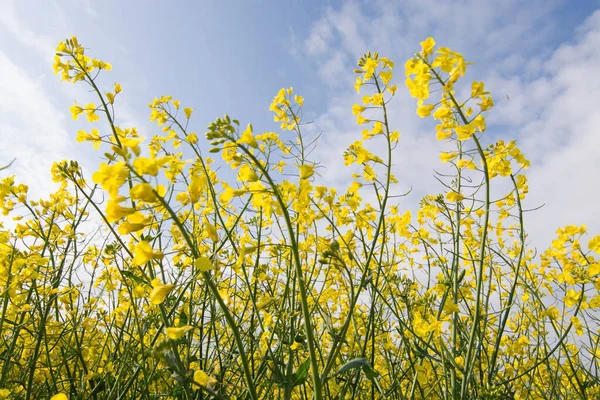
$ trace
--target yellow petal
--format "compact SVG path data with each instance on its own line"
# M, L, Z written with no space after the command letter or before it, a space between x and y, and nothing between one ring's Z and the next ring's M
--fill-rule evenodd
M201 386L214 386L218 382L215 378L211 377L205 372L201 370L197 370L194 374L193 378L196 383Z
M199 271L204 272L214 269L214 267L209 257L201 257L195 260L195 266Z
M452 160L458 156L458 154L456 153L441 153L440 156L442 163L445 163Z
M464 198L464 197L461 193L455 192L448 192L446 196L447 200L451 202L459 202L463 200Z
M302 346L302 344L300 342L294 341L292 345L290 347L291 350L295 350Z
M149 298L152 304L157 305L163 303L167 296L173 291L176 286L172 284L163 285L155 286L150 295Z
M300 179L307 179L314 175L314 166L305 164L300 166L299 165L300 175Z
M193 327L189 325L185 325L187 326L179 327L170 327L166 329L166 333L169 338L173 340L176 340L181 338L184 334L193 329Z
M246 144L252 147L257 148L258 144L256 140L252 134L252 125L250 124L249 123L246 129L243 133L240 138L237 142L238 143Z
M205 225L204 223L204 228L209 238L214 242L218 242L219 238L216 227L213 225L206 223Z

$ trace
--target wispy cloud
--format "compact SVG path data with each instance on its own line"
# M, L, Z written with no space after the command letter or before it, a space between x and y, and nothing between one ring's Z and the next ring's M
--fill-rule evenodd
M527 82L517 75L507 78L490 77L489 82L492 90L511 89L510 100L503 101L495 111L497 123L504 122L508 133L516 134L523 150L534 162L529 174L531 194L527 203L530 207L546 203L544 209L527 215L531 234L537 243L548 242L557 228L567 224L587 224L592 232L600 233L600 210L598 206L600 187L597 183L600 175L600 157L597 150L600 146L600 136L598 132L600 121L596 99L600 93L600 77L597 73L600 68L600 10L586 20L577 31L577 37L573 42L562 44L546 59L542 61L541 77Z
M13 63L4 53L0 51L0 67L3 77L0 81L0 116L0 139L3 144L1 154L3 164L13 158L17 160L8 172L16 174L19 178L30 186L30 191L34 197L51 192L56 187L49 178L50 167L55 160L65 158L74 153L72 142L65 126L64 112L57 109L52 100L44 91L39 78L30 75L19 66Z
M560 2L533 2L526 5L516 1L496 3L475 1L435 2L406 2L346 3L338 9L326 9L305 40L305 56L314 63L321 77L332 90L332 97L327 110L315 119L315 128L323 133L323 146L319 147L317 157L329 168L322 173L325 183L344 186L350 181L350 172L344 172L341 154L348 144L360 138L360 128L355 124L350 110L353 103L359 103L360 97L352 92L352 73L330 73L333 64L336 71L351 71L354 59L367 49L379 51L397 62L396 77L401 88L390 107L391 125L403 134L395 155L394 173L401 183L400 188L413 187L413 194L403 202L406 207L414 208L422 195L442 190L433 177L433 169L439 167L438 153L444 146L435 140L432 127L415 115L415 103L404 90L403 62L418 50L418 42L431 35L442 45L452 47L476 62L466 80L485 79L498 105L489 115L489 130L486 141L517 138L524 152L534 162L529 173L531 193L526 205L532 207L547 204L543 209L526 216L531 243L536 246L547 246L558 225L587 223L591 231L600 232L600 213L597 206L600 187L594 183L600 173L600 159L596 154L600 144L597 128L600 116L596 111L595 100L600 92L600 77L595 73L600 65L600 12L594 13L567 36L576 37L574 42L561 43L550 38L562 37L556 30L554 11L560 6ZM337 79L341 84L331 86L331 79Z
M0 161L5 163L15 158L15 163L4 174L15 174L20 182L30 186L30 197L37 198L46 196L57 188L50 178L50 168L54 162L64 159L78 160L88 178L97 167L99 155L86 143L80 144L75 142L77 129L91 129L90 124L71 121L68 108L76 98L80 103L97 102L93 93L86 92L83 87L59 82L59 78L53 75L51 66L57 43L64 37L56 38L34 26L29 15L17 7L18 3L8 0L0 5L0 35L4 35L10 45L0 51L0 69L2 77L0 81L0 139L3 145L0 151ZM117 122L126 127L136 126L141 130L150 130L146 117L141 118L129 104L130 95L124 92L118 98ZM52 10L55 30L63 32L72 28L59 5L47 3L48 10ZM96 14L91 5L84 2L75 6L93 18ZM99 122L97 128L107 129Z
M57 43L53 43L51 39L35 32L25 23L23 21L17 12L14 1L10 0L6 0L0 7L0 25L9 32L16 41L25 46L33 49L47 60L51 60Z
M127 27L117 22L111 25L111 33L94 45L94 50L104 51L115 66L126 65L121 71L142 71L128 81L113 71L110 79L123 79L125 90L118 106L118 121L125 126L139 126L142 135L150 136L152 131L144 112L148 87L170 67L187 72L169 75L169 85L179 82L188 100L203 88L210 88L210 93L200 93L199 98L211 98L202 108L221 111L221 105L234 114L253 109L257 93L282 84L283 76L301 80L307 95L307 114L314 123L307 128L310 135L323 134L313 156L329 168L319 170L327 184L343 187L350 182L352 170L343 167L343 149L362 136L350 109L361 98L352 90L355 62L365 51L377 51L397 62L395 78L401 89L390 106L390 125L401 133L401 141L395 152L394 173L399 180L398 192L414 189L402 206L414 209L421 195L441 190L433 176L433 169L439 167L438 153L445 145L435 140L432 126L415 115L415 103L404 88L403 62L418 50L418 42L431 35L442 45L454 48L476 63L465 80L485 80L498 106L489 114L487 141L517 137L521 146L534 163L529 173L531 191L528 207L546 203L545 209L527 215L529 229L535 244L546 242L556 228L547 221L558 224L587 222L591 230L600 231L600 214L594 205L600 191L593 182L600 169L594 150L598 148L596 98L600 90L598 74L600 46L598 30L600 19L598 12L586 19L584 9L559 0L506 1L500 2L469 0L451 2L436 0L426 2L377 0L344 2L334 7L313 6L298 24L289 24L290 39L281 41L289 48L268 60L271 48L255 54L226 42L227 52L219 53L221 62L230 54L245 54L241 69L233 57L224 64L236 66L220 70L228 82L244 83L245 94L238 84L235 99L219 86L205 86L208 79L197 78L194 65L203 65L209 46L201 52L202 58L192 58L194 46L187 46L178 66L157 57L143 58L143 52L132 53L132 43L114 39L128 34ZM86 158L84 147L73 143L76 129L65 112L74 99L87 100L78 86L57 85L48 67L57 41L66 33L99 38L99 30L85 28L92 20L105 20L112 6L75 2L72 8L60 2L41 2L54 21L50 28L35 23L43 11L23 12L22 3L6 0L0 6L0 40L7 44L0 54L0 134L4 144L1 157L7 160L17 157L13 171L40 193L48 190L48 171L52 161L63 158L91 159L97 165L97 154ZM153 27L139 25L139 36L164 46L181 42L179 25L167 22L159 40ZM313 96L325 98L323 112L310 111ZM198 27L186 24L185 38L206 34ZM281 73L259 75L255 65L270 66ZM255 25L271 26L266 12ZM160 18L160 12L149 14L149 18ZM233 104L244 107L233 111ZM134 6L128 12L140 12ZM282 21L279 14L272 21Z

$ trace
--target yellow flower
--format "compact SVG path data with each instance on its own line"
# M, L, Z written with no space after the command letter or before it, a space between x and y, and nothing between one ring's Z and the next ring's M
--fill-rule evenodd
M181 338L184 334L193 329L193 327L189 325L185 325L187 326L177 327L170 327L166 329L166 333L169 338L173 340L176 340Z
M214 387L218 382L215 378L211 377L202 370L196 370L193 378L194 382L201 386L206 387Z
M70 107L70 110L72 115L72 119L74 120L78 120L80 114L84 112L83 108L75 104L74 105Z
M105 163L102 163L99 170L92 175L93 182L101 185L104 190L108 191L111 198L117 197L120 186L124 184L129 174L129 171L124 161L120 161L110 166Z
M188 184L189 201L193 204L198 202L203 191L206 185L206 178L202 175L194 175L191 179L189 186Z
M596 253L600 254L600 235L599 235L597 236L596 236L589 241L588 246L589 249L596 252Z
M360 182L354 181L353 181L352 185L347 189L348 193L355 193L363 186Z
M446 194L446 197L448 201L453 202L458 202L463 200L464 198L465 197L461 194L453 191Z
M362 66L363 72L364 70L365 79L370 79L378 66L379 62L378 61L370 57L365 60L363 65Z
M100 117L99 116L95 114L96 108L96 107L93 103L89 103L86 107L85 110L88 122L94 122L100 119Z
M371 96L371 103L374 105L382 105L384 102L383 93L378 93Z
M474 170L476 167L472 160L463 159L456 161L456 166L461 169L465 167L469 169Z
M126 207L122 207L119 202L123 199L122 197L115 200L109 200L107 204L106 211L106 217L109 222L114 222L118 221L124 217L132 214L136 211L134 208Z
M118 233L121 235L126 235L131 233L137 231L144 229L146 225L145 223L133 223L129 221L124 221L118 228Z
M365 164L363 168L363 176L365 180L370 182L371 181L375 180L376 176L374 169L369 165L367 164Z
M383 64L385 69L386 68L393 69L395 64L394 62L385 57L381 57L380 60Z
M353 115L358 116L358 114L359 114L365 110L366 110L366 107L362 106L358 104L354 104L352 108L352 111Z
M140 212L135 213L127 216L127 220L120 225L118 230L120 235L126 235L132 232L135 232L145 228L150 221L150 217L146 216Z
M214 267L210 258L206 257L199 257L199 258L195 260L194 264L197 269L201 272L206 272L214 269Z
M459 306L451 301L448 301L445 303L444 310L447 314L456 313L460 312Z
M191 144L196 144L198 142L198 138L196 134L195 133L191 133L186 136L186 140Z
M246 129L243 133L240 138L237 142L239 144L246 144L254 148L258 148L258 144L256 140L252 134L252 125L250 124L249 123Z
M579 301L580 297L580 293L579 293L572 289L569 289L566 294L565 299L564 297L564 302L567 307L573 307L577 305Z
M355 80L354 88L357 93L360 93L360 87L364 85L363 81L362 81L361 77L356 77L356 82Z
M314 174L314 166L305 164L300 166L299 167L300 175L300 179L302 180L307 179L313 176Z
M416 311L414 314L412 323L415 334L419 337L425 337L428 333L433 332L439 332L441 329L441 322L434 317L430 317L426 319L422 317L420 312Z
M437 108L433 115L434 119L440 120L453 117L452 116L452 109L445 105L443 105Z
M139 154L139 150L135 150L143 140L145 138L141 137L121 137L120 140L122 146L134 149L134 151L138 156Z
M67 53L71 53L71 52L67 46L64 42L60 42L57 47L56 50L56 52Z
M455 130L457 134L458 138L458 140L462 141L467 140L472 137L475 132L475 128L470 124L468 125L456 126Z
M384 84L387 85L390 81L392 77L392 71L384 71L380 73L380 77Z
M162 259L164 256L163 252L159 251L154 251L150 245L147 241L139 241L135 246L133 250L134 256L132 263L137 266L141 266L153 259Z
M68 400L68 398L66 394L62 393L59 393L51 397L51 400Z
M417 110L417 114L422 118L423 118L430 115L435 106L431 104L427 104L420 106Z
M455 363L460 367L463 367L464 365L464 357L462 356L458 356L454 358Z
M284 160L280 160L279 162L273 165L272 169L274 170L276 169L281 173L283 172L283 168L287 165Z
M245 164L240 167L240 168L238 172L238 180L242 182L254 182L258 180L259 178L257 174L253 171L251 167L246 164Z
M172 284L168 284L164 285L159 283L154 286L152 291L149 296L151 304L158 305L163 303L168 295L174 290L176 286Z
M442 163L445 163L450 161L457 157L459 155L456 153L441 153L440 156Z
M557 320L559 318L560 314L560 312L557 307L553 306L549 306L543 313L543 315L553 320Z
M484 92L484 82L479 82L475 81L473 82L472 83L472 90L471 97L477 97L483 95L488 93L486 92Z
M427 56L427 55L432 53L433 48L436 44L433 38L432 37L428 37L425 41L421 42L422 51L423 55Z
M205 221L203 225L204 229L206 232L208 237L215 243L219 241L219 237L215 226Z
M152 186L148 183L140 183L133 186L130 191L130 195L132 200L141 200L148 203L156 202L156 196L154 195Z
M137 157L133 162L133 167L135 171L138 175L149 175L154 176L158 175L159 168L159 164L155 158Z
M361 115L358 115L357 118L357 123L360 125L366 123L370 122L369 121L369 120L365 118Z
M191 117L193 110L192 108L184 108L184 112L185 114L187 119L189 119Z
M578 317L577 316L573 316L571 319L571 321L573 325L575 328L576 334L579 336L583 335L584 331L583 325L581 323Z
M493 107L495 105L491 96L486 96L488 97L483 98L481 102L482 103L477 104L480 106L481 111L486 111Z
M166 193L166 187L160 184L153 188L150 184L146 183L141 183L133 186L130 192L131 198L135 200L141 200L148 203L151 203L159 201L159 198L164 196Z
M376 121L373 126L372 134L373 136L379 134L383 133L383 123L379 122L381 121Z
M290 347L291 350L295 350L301 347L303 345L300 342L294 341Z

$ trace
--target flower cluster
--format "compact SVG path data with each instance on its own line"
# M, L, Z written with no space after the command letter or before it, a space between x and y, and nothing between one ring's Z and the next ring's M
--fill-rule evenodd
M204 140L193 131L193 110L171 96L158 96L148 105L158 133L147 140L134 128L119 127L114 112L122 85L113 84L103 92L99 72L110 70L110 64L88 57L75 37L58 45L54 68L63 80L90 84L98 103L70 107L74 120L83 115L96 127L73 136L104 153L90 180L76 161L55 162L50 175L61 187L47 199L30 200L27 187L10 175L0 180L0 206L4 215L13 219L11 228L0 226L0 399L150 398L339 399L353 398L478 399L599 398L600 388L595 372L600 366L597 310L600 306L600 235L588 239L585 226L565 226L541 255L528 248L522 202L530 191L524 172L530 164L512 139L487 143L485 113L493 111L494 101L482 82L471 82L469 99L456 98L469 64L461 55L428 39L405 65L407 90L417 99L417 115L437 121L434 134L447 147L439 159L451 172L438 175L443 190L424 197L417 212L401 208L392 172L394 151L401 137L389 122L390 104L398 90L392 61L371 52L359 59L355 88L363 97L350 110L363 134L344 151L345 166L356 169L346 190L317 185L320 165L309 157L315 144L303 132L304 99L290 88L279 90L270 107L282 132L261 131L226 115L209 124Z

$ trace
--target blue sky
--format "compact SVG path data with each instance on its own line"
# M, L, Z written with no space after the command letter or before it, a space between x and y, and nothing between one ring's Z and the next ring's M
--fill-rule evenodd
M111 62L114 70L100 78L106 89L118 81L125 91L118 102L117 117L122 127L134 125L147 137L157 132L148 119L148 103L157 95L170 94L195 111L191 127L201 135L209 122L226 113L254 126L257 131L277 130L267 106L279 88L291 86L305 97L305 118L315 121L306 134L322 133L322 140L312 157L324 164L320 179L329 185L346 186L351 174L340 168L344 147L361 136L350 110L359 99L352 88L354 63L364 51L378 51L397 62L400 92L392 106L392 125L403 134L396 156L395 173L401 182L399 190L414 189L403 205L414 210L420 196L439 191L432 174L443 146L435 141L430 125L419 119L402 82L404 61L419 49L419 42L432 35L440 45L453 48L475 63L465 80L485 80L498 106L489 115L488 140L517 138L527 156L534 162L529 172L531 195L527 203L531 208L546 203L545 209L527 216L533 243L547 243L558 225L587 223L591 231L600 232L599 184L600 167L597 99L600 94L600 18L600 1L358 1L354 2L208 1L22 1L0 0L0 160L17 159L12 169L38 196L51 191L48 180L51 161L67 158L80 159L90 173L99 164L98 155L73 139L81 125L71 120L67 108L76 100L81 103L90 97L82 85L67 85L52 74L52 58L57 42L75 34L95 57Z

